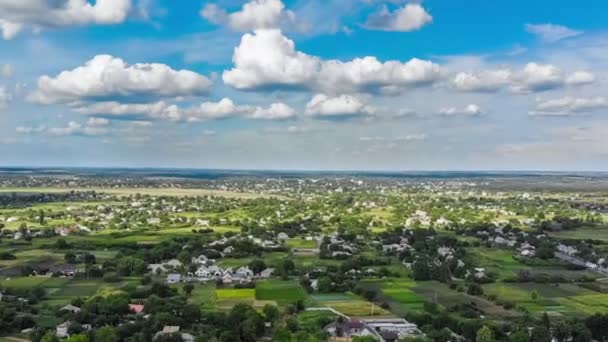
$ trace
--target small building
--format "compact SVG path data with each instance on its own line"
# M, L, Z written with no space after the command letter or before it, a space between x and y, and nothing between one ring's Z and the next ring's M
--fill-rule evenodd
M134 314L139 314L143 313L144 309L144 305L138 304L129 304L129 311Z
M168 275L167 276L167 283L169 284L173 284L180 283L182 279L181 275L179 274L173 273Z
M67 321L62 323L56 327L56 336L59 338L65 338L69 336L68 330L72 323L71 321Z
M58 310L62 312L66 312L77 313L81 311L81 309L80 308L70 304L69 304Z

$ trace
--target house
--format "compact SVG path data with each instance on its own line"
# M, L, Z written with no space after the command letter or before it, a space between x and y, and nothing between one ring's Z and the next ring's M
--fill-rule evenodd
M151 273L156 274L162 273L166 273L167 271L167 269L161 264L149 264L148 267Z
M195 275L199 278L208 278L212 275L211 274L208 268L204 266L201 266L196 270Z
M64 264L62 265L57 265L53 266L50 268L50 272L52 275L56 275L66 277L72 277L77 274L77 269L75 265L71 264Z
M237 270L235 273L244 278L248 278L253 277L253 271L247 266L243 266L238 269Z
M80 308L70 304L69 304L59 309L59 311L64 312L64 311L73 313L77 313L81 311L81 309Z
M182 264L179 260L175 259L172 259L162 264L165 266L168 266L173 268L177 268L182 266Z
M59 338L65 338L69 336L68 330L72 323L71 321L67 321L63 323L62 323L56 327L56 336Z
M225 248L224 247L223 254L224 254L228 255L233 253L234 252L234 248L233 246L229 246Z
M160 336L164 335L168 335L179 334L183 342L194 342L194 336L188 333L180 332L180 327L178 326L164 326L162 331L157 332L154 336L153 340L157 340Z
M277 239L280 240L285 240L289 239L289 237L286 233L282 232L281 232L277 235Z
M271 277L274 271L274 268L267 268L260 272L259 277L259 278L263 279L267 279Z
M144 310L144 305L138 304L129 304L129 311L134 314L141 314Z
M349 338L365 336L373 336L376 334L371 329L366 326L363 322L359 320L352 319L350 320L346 320L342 322L337 321L332 323L325 327L325 331L330 335L334 337L340 337Z
M221 279L223 283L228 284L232 283L233 279L232 275L229 273L224 273L224 274Z
M387 341L393 341L411 336L422 334L416 324L408 322L404 319L398 318L393 319L391 318L382 318L378 319L363 319L362 322L370 329L374 331L384 338ZM394 338L396 334L397 338Z
M167 276L167 283L170 284L175 284L181 282L181 276L180 274L172 273Z
M212 262L212 261L208 259L205 255L202 254L197 257L193 257L192 259L192 263L198 265L205 265Z

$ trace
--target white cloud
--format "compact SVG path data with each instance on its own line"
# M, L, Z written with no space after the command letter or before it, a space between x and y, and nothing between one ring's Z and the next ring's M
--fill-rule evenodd
M253 0L244 4L240 11L228 14L216 4L207 4L201 11L201 16L213 23L218 24L227 24L232 30L239 31L249 31L259 29L264 29L277 28L295 23L295 15L292 11L286 10L282 0Z
M296 115L296 111L284 103L273 103L268 107L244 105L238 105L228 98L224 98L216 102L209 101L204 102L197 106L186 108L182 108L174 104L170 104L163 101L152 103L137 104L133 103L103 102L75 108L74 110L79 113L89 115L98 115L120 118L150 118L160 120L197 122L195 121L217 120L238 117L250 119L269 120L283 120L291 118Z
M581 85L593 83L596 80L595 75L589 72L585 71L576 71L570 75L565 79L565 83L568 85Z
M551 24L525 24L526 31L535 35L540 39L545 42L552 43L564 39L577 36L582 34L584 32L580 31L574 30L564 26Z
M420 133L418 134L409 134L404 136L400 136L392 138L390 138L379 136L371 136L373 137L368 136L360 137L359 140L365 142L399 142L418 141L422 141L427 139L427 135Z
M275 120L282 120L291 118L295 116L296 114L295 110L289 106L283 103L273 103L267 108L259 107L255 107L248 116L248 117L252 119Z
M323 118L332 118L347 117L372 114L374 109L366 105L364 101L357 97L349 95L342 95L334 97L331 97L324 94L317 94L306 104L306 114L312 116Z
M529 115L540 116L567 116L576 113L588 113L603 109L608 109L608 101L605 97L585 98L563 97L564 98L555 99L539 102L533 111L530 111Z
M432 17L420 4L414 3L410 3L392 12L385 6L377 13L373 14L369 17L365 26L371 29L390 31L408 32L420 29L425 25L432 22Z
M48 128L44 125L40 125L38 126L19 126L16 128L16 132L20 134L32 134L45 132Z
M66 126L62 127L52 127L47 129L48 133L53 136L68 136L73 135L96 136L106 135L110 132L108 127L109 123L108 119L98 118L90 118L86 123L82 124L74 121L70 121Z
M4 87L0 86L0 110L3 110L7 108L8 107L8 103L12 100L12 96L8 90Z
M463 91L474 91L479 92L492 91L496 91L507 85L511 82L512 72L508 69L500 69L494 70L482 71L478 73L459 72L452 80L452 85L456 90Z
M549 64L545 65L534 63L527 63L523 70L514 76L515 83L512 87L513 90L517 92L526 92L547 90L559 87L564 84L563 72L557 67Z
M12 65L8 64L3 64L5 65L0 66L0 78L10 78L13 76L14 72Z
M86 101L109 100L116 98L125 98L168 97L191 96L206 94L211 86L211 82L207 77L188 70L175 70L165 64L149 63L141 63L129 65L121 59L108 55L98 55L81 66L71 70L64 71L55 77L43 76L38 79L37 89L30 95L30 100L44 104Z
M359 91L397 93L405 88L432 83L441 77L442 71L438 64L414 58L404 63L397 61L380 62L376 57L358 58L348 62L336 60L323 60L296 50L294 42L286 37L278 30L257 30L252 34L245 34L242 38L240 45L235 49L233 57L234 68L223 73L223 79L225 83L238 89L291 88L303 88L332 93L359 92Z
M470 104L463 108L449 107L441 108L438 113L439 115L444 116L478 116L484 113L479 106L475 104Z
M493 70L484 70L476 72L460 72L453 77L450 83L453 88L459 91L468 92L485 92L498 91L508 87L511 91L519 93L525 93L538 92L568 86L578 86L593 83L596 77L591 73L587 71L576 71L570 74L566 74L558 67L551 64L540 64L532 62L527 64L520 70L513 70L508 68L504 68Z
M125 21L132 7L131 0L97 0L93 5L85 0L12 0L0 0L0 28L4 39L12 39L25 27L31 28L35 31L41 28L50 28L94 24L108 25L121 23Z

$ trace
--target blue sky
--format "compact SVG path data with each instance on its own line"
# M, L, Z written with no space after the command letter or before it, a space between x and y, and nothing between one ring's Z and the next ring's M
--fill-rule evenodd
M605 19L608 8L606 1L535 1L437 0L415 1L391 0L228 0L206 1L132 0L0 0L0 152L2 165L43 166L93 166L369 170L608 170L608 147L604 138L608 130L608 23Z

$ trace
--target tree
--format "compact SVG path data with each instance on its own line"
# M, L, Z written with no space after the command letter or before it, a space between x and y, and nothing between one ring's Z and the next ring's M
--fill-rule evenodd
M560 320L555 321L553 325L553 334L557 342L561 342L565 341L569 338L571 334L571 330L570 325L566 322L564 320L560 319Z
M82 333L83 334L78 334L70 336L65 342L89 342L89 338L86 334Z
M41 338L40 342L58 342L58 339L54 331L52 330L48 330L45 335Z
M572 341L575 342L587 342L591 341L592 337L591 332L585 325L580 322L576 322L578 323L573 324L571 328L572 330Z
M258 274L261 272L265 269L266 269L266 265L264 261L260 259L255 259L250 262L248 266L252 271L254 274Z
M537 326L532 329L532 330L530 338L530 341L539 342L551 342L552 337L550 332L546 327L542 326Z
M531 295L530 295L532 300L535 301L538 299L538 292L535 290L534 289L531 293Z
M64 255L64 259L66 262L71 264L76 263L76 255L73 253L69 252Z
M271 322L275 322L279 317L280 313L278 308L274 305L270 304L266 304L263 308L263 313L267 321Z
M95 342L113 342L118 340L116 332L114 328L110 326L105 326L98 329L97 330L95 334Z
M542 317L542 323L547 329L551 329L551 322L547 313L548 312L544 312L543 316ZM538 298L538 295L536 295L536 298L533 298L533 300L537 300L535 299ZM536 290L532 292L534 293L533 294L537 291Z
M186 283L183 287L182 289L184 293L186 296L190 296L194 288L194 285L190 283Z
M509 342L529 342L529 334L527 330L520 330L513 332L509 337Z
M482 328L477 331L475 342L494 342L495 340L493 331L488 327L487 326L483 326Z
M478 284L476 283L472 283L474 284L470 284L467 290L467 293L471 295L478 296L484 295L483 294L483 288Z
M272 337L272 341L281 342L291 342L292 340L292 333L287 329L283 327L278 327L275 331Z

